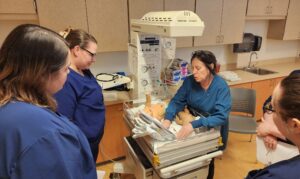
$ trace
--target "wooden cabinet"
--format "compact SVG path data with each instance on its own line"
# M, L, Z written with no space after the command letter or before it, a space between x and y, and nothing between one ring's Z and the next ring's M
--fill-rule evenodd
M129 20L132 19L139 19L143 17L146 13L153 11L163 11L163 4L164 4L163 0L128 0L129 10Z
M0 0L0 20L27 20L31 21L32 20L36 21L38 18L37 18L35 1L33 0Z
M130 131L127 127L125 122L123 118L123 104L122 103L118 104L110 105L106 106L106 122L105 126L104 135L101 141L99 148L99 153L97 161L97 163L126 156L125 155L125 153L123 145L123 137L128 136L130 135Z
M98 43L98 52L119 51L127 51L128 37L129 36L128 31L128 21L127 0L86 0L87 10L88 22L89 32L97 39Z
M232 88L251 88L255 90L256 90L256 113L255 118L258 120L262 117L263 113L262 108L265 101L272 93L275 87L284 77L280 77L276 78L265 80L247 83L239 84L229 86Z
M222 0L196 0L196 13L201 19L204 23L205 27L203 33L201 37L195 37L194 42L194 46L199 46L212 45L217 44L217 39L220 32L220 28L222 15Z
M154 11L162 11L164 10L163 6L164 4L164 0L128 0L129 21L129 28L130 26L130 20L133 19L139 19L143 17L146 13Z
M244 28L247 0L196 0L196 12L199 16L204 22L205 26L203 34L201 37L195 37L194 46L216 45L223 44L229 44L238 43L242 42Z
M273 91L276 86L284 77L279 77L277 78L266 80L254 82L252 84L252 88L256 90L256 119L260 119L262 117L263 113L262 108L265 101L271 94L272 96Z
M300 13L299 9L300 5L300 1L298 0L290 0L290 3L287 16L286 19L282 20L273 20L269 22L268 32L267 37L269 38L283 40L299 40L300 38Z
M69 27L75 28L79 28L88 31L88 24L86 7L85 0L51 0L36 0L37 7L38 11L39 22L41 26L44 26L58 32L65 29Z
M167 11L185 10L189 10L194 12L195 6L195 0L183 0L185 1L179 0L164 0L164 10ZM176 38L176 47L192 47L193 45L193 37L180 37Z
M244 83L242 84L232 85L229 87L234 88L248 88L248 89L252 88L252 84L250 83Z
M289 0L248 0L247 15L247 19L284 19L287 14L287 12L289 4Z
M222 17L222 23L220 32L221 38L220 40L222 44L229 44L238 43L242 42L243 38L244 29L245 23L245 17L247 2L246 0L224 0L223 2Z
M271 95L274 88L274 80L272 79L270 80L266 80L254 82L252 84L252 89L255 89L256 91L256 114L255 116L258 121L262 116L263 113L262 110L263 105L266 99Z
M280 77L273 79L274 81L274 87L276 87L276 86L279 82L285 78L286 77Z
M58 0L47 1L41 0L37 0L37 3L39 19L41 25L50 28L57 32L63 30L68 27L76 28L82 29L90 33L95 37L98 42L98 52L123 51L127 51L128 35L128 19L127 0L87 0L89 1L81 0L66 0L62 1Z
M36 14L35 7L35 5L34 0L0 0L0 13L15 14Z

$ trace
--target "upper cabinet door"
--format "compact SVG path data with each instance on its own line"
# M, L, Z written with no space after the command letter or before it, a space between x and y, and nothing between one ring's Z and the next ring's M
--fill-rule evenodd
M0 13L14 13L19 14L17 13L24 14L36 14L34 0L0 0Z
M36 0L40 25L43 26L47 27L57 32L65 29L69 27L75 28L79 28L88 31L87 16L85 0Z
M247 0L196 0L196 12L204 22L205 26L203 35L200 37L195 37L194 46L218 45L223 44L229 44L238 43L242 42L243 32L244 31L245 19Z
M164 8L165 6L165 11L173 11L186 10L193 11L194 13L195 5L195 0L165 0L164 3L165 3ZM193 45L193 37L180 37L176 38L176 47L192 47Z
M163 11L163 7L164 3L163 0L128 0L129 10L129 35L130 33L130 23L131 19L141 19L146 13L151 12L159 11Z
M269 22L268 33L267 37L269 38L283 40L299 40L300 38L300 13L299 9L300 5L300 1L298 0L290 0L290 3L287 16L286 19L282 20L278 20L272 21Z
M248 0L247 15L248 16L263 16L268 15L269 11L269 5L270 7L269 3L270 5L269 1L271 0Z
M128 0L129 2L129 21L130 23L130 19L139 19L143 17L146 13L156 11L163 11L163 4L164 4L163 0Z
M241 43L243 39L243 35L245 24L246 8L247 4L247 0L223 0L223 11L222 16L221 31L220 35L221 41L222 44L226 44Z
M98 52L119 51L127 51L128 35L128 21L127 0L86 0L87 6L88 20L89 32L98 40Z
M222 0L196 0L196 13L201 19L204 23L205 27L203 33L201 37L195 37L194 44L194 46L200 46L213 45L218 44L220 39L219 36L221 23L222 13Z
M290 4L288 12L288 14L285 25L285 30L283 39L286 40L299 40L300 38L300 4L300 0L290 0Z
M247 18L250 19L284 19L287 14L288 7L289 3L289 0L248 0L247 14Z
M289 5L289 1L291 0L272 0L270 1L271 7L271 15L274 16L286 16L288 11ZM298 8L300 8L299 5Z

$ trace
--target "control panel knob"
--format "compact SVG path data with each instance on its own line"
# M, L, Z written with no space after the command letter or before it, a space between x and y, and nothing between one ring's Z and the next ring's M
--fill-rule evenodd
M143 85L141 86L147 86L148 85L148 81L146 80L142 80L141 84Z
M142 66L142 72L147 72L148 71L148 67L146 66Z

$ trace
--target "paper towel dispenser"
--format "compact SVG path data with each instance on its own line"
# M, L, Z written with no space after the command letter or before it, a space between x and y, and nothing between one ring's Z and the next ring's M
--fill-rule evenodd
M262 37L260 36L255 35L254 38L255 36L254 46L252 50L253 51L259 51L261 47L262 39Z
M236 53L241 53L255 51L259 51L261 46L262 38L262 37L254 35L251 33L244 33L243 37L243 41L244 42L240 43L233 44L233 52Z

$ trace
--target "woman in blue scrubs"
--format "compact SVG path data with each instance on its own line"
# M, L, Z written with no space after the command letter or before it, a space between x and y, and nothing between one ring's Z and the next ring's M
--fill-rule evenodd
M285 142L289 144L294 145L293 143L285 138L275 125L273 121L275 120L273 120L272 103L271 105L272 96L269 96L263 105L263 117L261 118L262 122L262 123L259 124L257 130L257 134L258 136L263 138L263 141L266 147L270 150L274 150L276 149L278 140L281 141ZM297 73L300 74L300 70L294 70L288 75L292 75Z
M300 86L300 73L294 73L283 79L275 88L273 92L272 99L271 103L273 108L272 109L274 122L278 129L283 135L300 149ZM290 159L281 161L273 164L263 169L258 170L254 170L248 173L247 179L260 179L271 178L290 179L299 178L300 174L299 170L300 166L300 154Z
M91 35L82 30L76 29L69 29L65 35L65 39L69 44L71 53L70 54L71 64L69 70L71 71L68 75L67 80L62 90L55 94L58 105L58 112L66 116L83 131L87 138L95 161L97 160L99 148L99 144L102 138L104 132L105 118L105 109L103 96L101 87L98 84L95 78L89 69L90 66L95 62L96 58L95 56L97 51L97 40Z
M166 110L165 119L162 124L167 128L168 128L178 112L182 111L185 106L197 112L205 115L206 117L191 122L182 126L181 130L177 134L177 139L183 139L193 132L194 128L198 128L203 126L208 127L212 127L221 126L221 136L224 144L221 149L225 150L228 136L228 118L231 107L231 97L229 88L226 82L221 77L216 74L215 70L217 61L213 53L209 51L200 50L194 52L191 59L192 71L192 75L186 78L182 85L170 102ZM213 178L214 170L214 160L211 161L208 178Z
M62 88L67 78L70 57L68 44L61 36L54 32L45 28L35 25L25 24L17 27L7 36L0 50L0 161L0 178L21 179L61 178L68 179L74 178L87 179L97 179L95 165L86 138L79 128L72 123L65 117L55 112L56 110L56 102L52 95Z

